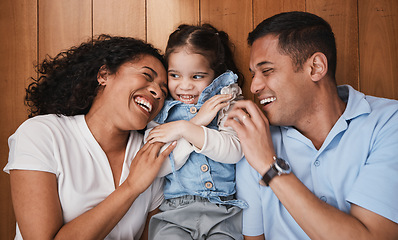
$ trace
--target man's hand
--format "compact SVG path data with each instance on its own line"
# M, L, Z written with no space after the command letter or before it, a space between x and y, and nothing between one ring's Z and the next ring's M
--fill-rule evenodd
M269 122L268 120L261 111L256 104L248 100L243 100L237 102L229 114L225 126L233 128L237 133L241 143L243 151L247 160L252 167L258 171L261 175L265 174L273 160L275 153L269 127Z

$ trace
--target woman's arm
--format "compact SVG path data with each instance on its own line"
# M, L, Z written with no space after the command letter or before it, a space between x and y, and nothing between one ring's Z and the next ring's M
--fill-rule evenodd
M163 144L159 143L153 144L145 144L142 149L138 152L131 165L130 169L130 173L125 182L99 204L63 226L62 208L58 195L56 176L51 173L36 171L14 170L10 171L11 191L15 214L23 239L104 239L125 214L137 197L151 185L163 161L166 157L173 149L175 144L170 145L164 152L158 155L160 148Z

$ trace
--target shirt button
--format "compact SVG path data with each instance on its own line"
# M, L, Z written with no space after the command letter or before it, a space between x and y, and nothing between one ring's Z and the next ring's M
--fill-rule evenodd
M321 196L320 199L321 200L325 202L327 202L327 198L325 196Z
M193 106L192 106L189 111L191 112L189 113L195 114L197 112L197 108Z
M320 161L318 160L317 159L314 163L314 164L316 167L320 166Z
M203 164L201 167L201 171L203 172L207 172L209 168L206 164Z
M206 182L205 185L206 188L209 189L213 187L213 184L210 182Z

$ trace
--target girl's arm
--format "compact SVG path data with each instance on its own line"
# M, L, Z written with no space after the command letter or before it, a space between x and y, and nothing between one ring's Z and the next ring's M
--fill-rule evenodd
M95 207L82 214L78 217L64 225L62 213L62 207L59 201L56 176L52 173L28 170L10 170L11 191L14 209L17 221L22 235L24 239L104 239L125 214L138 196L151 185L163 161L166 157L173 149L176 144L173 144L162 153L158 155L160 148L163 144L157 143L155 144L145 144L135 157L130 168L130 173L125 182L100 203Z
M175 170L179 169L183 166L194 149L192 145L186 140L183 138L181 138L177 140L176 146L173 151L174 162L174 166ZM170 159L168 156L165 161L163 163L158 173L158 177L163 177L171 173L172 173L172 168L171 164ZM149 134L154 127L159 126L159 124L153 121L148 124L147 129L145 132L144 139L145 143L148 139ZM161 148L160 152L162 152L172 143L167 143Z
M209 99L202 107L196 116L190 121L181 120L160 125L153 129L148 136L148 140L151 142L161 141L159 142L167 142L177 140L182 138L185 139L194 146L196 151L205 155L216 161L227 163L237 163L243 156L239 141L235 133L231 128L227 128L223 126L228 114L225 114L223 118L218 121L222 124L219 127L219 131L203 127L203 125L208 125L221 109L230 105L228 101L232 96L228 94L223 95L217 95Z

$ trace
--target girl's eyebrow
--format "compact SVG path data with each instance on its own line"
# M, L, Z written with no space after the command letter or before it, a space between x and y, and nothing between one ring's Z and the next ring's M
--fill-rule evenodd
M157 72L155 70L148 66L144 66L143 68L149 69L155 76L156 78L158 76Z
M209 73L207 72L196 72L195 74L209 75Z

